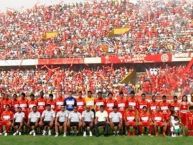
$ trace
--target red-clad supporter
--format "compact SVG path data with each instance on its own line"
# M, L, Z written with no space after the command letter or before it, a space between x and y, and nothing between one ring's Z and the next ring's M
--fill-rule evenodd
M126 106L133 106L131 107L135 110L138 109L138 102L136 98L135 97L135 93L136 92L132 91L131 90L130 95L128 99L128 105Z
M2 129L4 128L3 132L4 130L4 136L7 136L10 131L12 123L13 117L13 113L10 109L10 107L11 106L7 105L6 104L5 109L2 113L1 116L0 129L0 133L2 133Z
M97 98L94 100L95 104L95 110L98 111L99 111L100 107L101 106L105 106L106 102L102 95L102 92L98 92L97 94Z
M117 98L117 105L120 113L121 111L123 117L124 119L124 115L127 107L128 102L124 95L122 91L120 93L119 91L119 96Z
M18 107L19 107L19 105L18 96L15 94L14 93L12 100L12 108L11 108L13 112L16 112Z
M53 94L49 94L49 98L46 100L46 104L50 104L51 105L51 109L54 110L55 110L56 102L55 102Z
M39 112L42 113L45 109L46 103L46 99L44 98L44 94L42 90L40 93L39 99L38 97L37 100L37 107Z
M125 123L127 130L128 135L133 134L131 135L135 135L136 134L136 130L135 130L137 125L138 117L137 116L137 112L135 111L133 106L129 106L128 109L125 114ZM133 129L132 132L133 131L131 134L131 128Z
M113 94L114 93L110 92L109 91L108 96L106 99L106 111L109 113L113 111L113 107L116 106L117 106L117 102L113 96Z
M155 135L158 136L159 132L159 128L162 128L162 133L165 137L166 133L167 125L165 121L164 116L159 107L157 107L155 111L152 112L151 116L153 124L154 129L155 131Z
M82 113L85 109L85 103L86 105L85 100L82 96L82 92L80 91L78 94L78 98L76 99L77 103L77 108L78 112Z
M164 94L162 97L162 101L159 102L159 105L162 112L164 116L165 121L168 121L171 113L170 110L169 106L170 108L170 104L167 100L167 98Z
M145 105L142 109L142 110L139 114L139 129L141 134L143 135L145 131L144 129L147 128L148 129L148 133L150 136L151 132L151 121L152 123L150 112L149 114L148 109Z
M155 112L159 106L159 102L156 100L156 96L154 95L152 95L151 102L150 100L149 107L150 113Z
M138 102L138 107L139 111L143 111L142 110L144 106L148 108L146 109L149 109L149 103L146 99L146 94L143 93L141 96L141 98Z

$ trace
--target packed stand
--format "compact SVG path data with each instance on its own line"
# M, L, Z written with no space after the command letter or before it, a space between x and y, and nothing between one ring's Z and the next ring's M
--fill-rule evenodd
M0 51L1 59L14 59L37 58L71 57L84 57L101 56L109 54L114 54L123 55L127 54L132 55L140 53L150 54L154 53L177 52L191 51L193 48L192 35L192 18L191 1L172 0L167 2L154 0L155 1L140 1L136 4L131 3L126 0L124 0L119 3L110 1L106 2L102 2L84 3L71 5L61 4L49 6L34 6L33 8L22 11L9 10L5 13L0 13ZM130 29L129 32L123 35L119 36L108 37L109 32L114 28L121 28L126 27ZM53 39L43 39L43 35L47 32L58 32L58 36Z

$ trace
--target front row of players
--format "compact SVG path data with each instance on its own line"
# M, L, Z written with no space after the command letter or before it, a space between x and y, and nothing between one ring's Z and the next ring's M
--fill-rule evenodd
M39 113L36 106L33 107L31 112L27 115L23 112L20 106L14 115L10 110L10 106L7 104L6 109L1 115L0 128L0 133L2 136L2 130L5 136L7 136L13 126L14 135L21 135L21 131L25 129L29 130L29 134L35 136L37 132L42 132L42 135L51 135L55 130L55 137L59 136L59 134L63 132L64 137L69 133L77 134L83 131L83 136L87 135L92 136L92 132L94 132L96 136L99 136L99 129L101 126L104 130L104 135L108 135L110 128L114 134L114 135L118 135L120 132L124 132L129 135L133 135L138 134L143 135L148 129L148 136L153 134L158 135L160 129L162 130L162 134L165 136L168 129L171 131L172 135L179 134L180 132L180 122L175 112L171 114L170 118L167 120L160 110L159 108L153 113L149 114L145 105L140 112L136 112L130 105L124 116L121 112L120 113L115 105L112 112L108 113L104 110L104 106L100 106L100 110L94 114L90 107L86 107L86 110L82 112L82 114L77 111L77 107L74 107L74 110L70 112L65 109L65 106L62 106L60 111L56 113L51 109L51 105L48 104L42 114Z

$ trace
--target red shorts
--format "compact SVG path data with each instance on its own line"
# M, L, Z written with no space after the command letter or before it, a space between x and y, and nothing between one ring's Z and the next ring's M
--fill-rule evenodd
M127 120L126 125L127 126L136 126L136 122L134 121L128 122Z
M147 127L149 127L150 126L150 122L140 122L140 126Z
M12 122L11 124L11 121L0 121L0 126L11 126Z
M188 112L186 113L180 113L180 117L182 122L182 124L186 126L187 124L188 116Z
M159 126L160 127L164 126L164 122L157 122L156 121L155 126Z

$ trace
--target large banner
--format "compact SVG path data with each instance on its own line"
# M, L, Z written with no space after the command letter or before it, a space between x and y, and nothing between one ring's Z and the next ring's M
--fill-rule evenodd
M84 63L84 59L82 58L58 58L54 59L39 59L38 61L38 65L54 65L69 64L83 64Z

